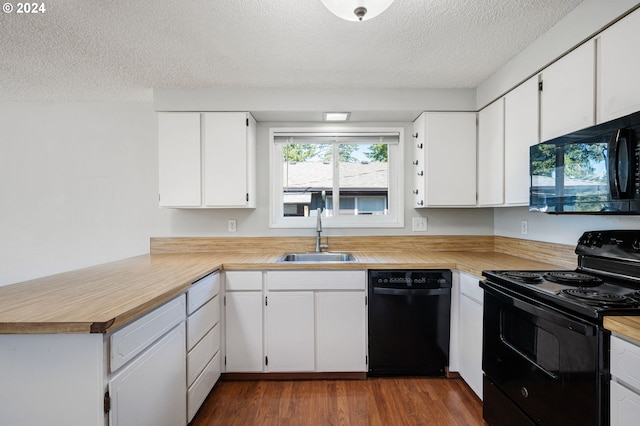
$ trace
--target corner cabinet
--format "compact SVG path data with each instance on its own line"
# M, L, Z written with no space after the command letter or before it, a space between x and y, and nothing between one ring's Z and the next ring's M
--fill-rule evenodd
M430 207L471 207L476 205L476 112L424 112L417 118L413 126L414 160L413 158L414 182L413 195L415 208Z
M256 168L256 122L249 112L162 112L158 114L159 130L159 207L194 208L255 208Z

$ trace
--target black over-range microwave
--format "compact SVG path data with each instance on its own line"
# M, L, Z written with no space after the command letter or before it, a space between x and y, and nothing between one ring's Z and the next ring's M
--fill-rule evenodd
M640 214L640 172L639 168L640 150L640 111L630 115L562 136L530 147L530 199L529 210L557 214Z

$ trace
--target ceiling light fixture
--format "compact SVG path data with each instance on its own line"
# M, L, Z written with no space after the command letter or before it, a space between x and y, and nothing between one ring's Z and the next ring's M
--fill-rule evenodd
M337 16L345 20L352 21L360 21L372 19L380 14L389 7L394 0L321 0L321 1L327 9Z
M350 112L324 112L323 117L324 121L348 121L350 117Z

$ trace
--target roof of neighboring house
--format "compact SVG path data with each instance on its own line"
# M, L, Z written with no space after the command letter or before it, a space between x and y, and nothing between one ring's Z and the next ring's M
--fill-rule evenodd
M332 172L333 164L320 162L302 162L290 163L292 162L283 164L283 178L284 186L291 190L306 190L318 188L328 189L332 189ZM339 179L341 188L376 189L388 188L388 162L371 162L367 163L353 162L346 162L339 165L340 169Z

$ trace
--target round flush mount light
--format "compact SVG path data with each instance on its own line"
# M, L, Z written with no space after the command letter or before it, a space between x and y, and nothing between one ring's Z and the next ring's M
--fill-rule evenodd
M321 0L321 1L327 9L337 16L345 20L352 21L360 21L372 19L380 14L389 7L394 0Z

